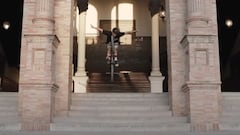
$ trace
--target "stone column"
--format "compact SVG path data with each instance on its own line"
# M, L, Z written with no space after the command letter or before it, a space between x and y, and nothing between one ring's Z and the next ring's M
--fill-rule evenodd
M85 55L86 47L85 38L86 16L86 11L84 11L80 13L79 22L79 26L78 41L78 56L77 71L74 77L73 76L74 82L74 92L77 93L86 93L86 87L88 78L86 74L85 67L86 59Z
M185 50L185 55L186 73L185 77L186 82L181 89L185 92L187 99L187 110L189 121L191 124L191 131L215 131L219 130L219 122L220 106L219 102L220 98L220 79L219 64L215 61L219 61L218 48L217 50L218 43L217 36L212 29L212 28L217 26L208 27L212 25L208 23L207 15L205 16L206 9L204 9L206 0L188 0L188 16L187 20L188 24L187 28L188 32L185 36L182 41L182 45ZM208 5L212 4L210 0Z
M151 39L152 45L152 67L151 76L162 76L162 75L160 71L159 55L159 13L158 13L153 16L152 17L152 41Z
M76 76L86 76L85 65L86 60L85 55L86 44L85 41L86 33L85 35L86 29L85 31L86 25L86 12L82 12L81 14L80 12L79 26L80 30L79 28L77 43L78 43L78 62Z
M160 1L155 0L151 0L149 3L149 8L151 12L152 20L152 40L152 69L151 74L149 78L151 85L151 92L154 93L161 93L163 92L163 88L162 85L164 77L162 75L160 71L160 66L159 49L159 19L160 5Z
M54 0L37 0L35 4L35 15L32 20L33 24L30 26L32 31L25 32L23 36L23 43L22 47L26 49L21 49L21 66L20 70L19 93L19 108L21 115L22 119L21 128L23 130L36 130L34 131L50 130L50 125L55 109L54 104L55 98L55 94L58 88L56 84L55 75L55 52L59 43L59 41L56 35L54 35L54 23L53 19L54 9Z
M188 34L201 34L197 32L208 32L207 30L203 31L205 27L206 28L207 27L208 19L205 15L205 0L188 0L187 3L188 12L187 13L187 24L189 29L188 30Z
M53 33L54 31L54 17L53 19L54 13L54 0L38 0L36 1L35 10L35 16L33 20L35 27L34 29L37 30L38 33Z

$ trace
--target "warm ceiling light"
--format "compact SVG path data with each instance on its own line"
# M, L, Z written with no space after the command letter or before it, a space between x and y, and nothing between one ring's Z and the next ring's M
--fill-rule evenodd
M4 21L3 24L2 24L4 29L7 30L10 28L10 22L8 21Z
M165 11L166 13L164 6L162 4L160 7L160 18L162 18L163 22L166 16Z
M160 11L160 17L164 19L166 15L165 16L165 11L163 10L164 11Z
M231 19L227 19L225 22L225 25L228 27L232 27L233 25L233 21Z

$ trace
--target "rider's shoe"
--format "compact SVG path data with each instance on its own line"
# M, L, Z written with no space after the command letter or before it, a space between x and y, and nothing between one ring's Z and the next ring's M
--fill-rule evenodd
M115 63L115 67L119 67L119 64L117 63Z
M114 57L114 61L115 67L118 67L119 66L118 59L117 57Z

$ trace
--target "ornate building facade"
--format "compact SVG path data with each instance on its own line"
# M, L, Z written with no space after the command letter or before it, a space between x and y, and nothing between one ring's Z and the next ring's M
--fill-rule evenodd
M74 84L75 92L86 93L86 87L88 78L85 66L86 58L86 27L87 5L94 5L100 14L97 21L104 20L111 20L110 14L112 10L107 10L106 5L113 8L116 4L123 3L130 3L135 7L133 17L136 21L136 29L140 31L138 37L147 36L151 37L151 46L152 50L151 63L151 70L149 77L152 93L161 93L163 90L163 81L165 77L161 72L160 66L159 43L159 37L163 36L167 37L168 91L171 111L174 116L187 116L190 124L193 131L215 131L219 130L219 118L221 110L220 104L221 98L221 89L220 70L218 40L217 17L216 4L216 0L168 0L164 1L158 0L115 0L111 1L107 0L101 0L102 4L99 4L99 0L80 0L76 1L72 0L24 0L22 32L21 56L20 69L19 94L19 110L22 120L21 126L22 130L50 130L50 125L54 116L61 115L66 115L70 109L72 88L72 82L74 79ZM73 50L74 36L77 36L78 50L76 74L72 65L73 57ZM160 15L161 5L165 5L166 13L165 21L162 21ZM161 35L163 27L166 29L165 35Z

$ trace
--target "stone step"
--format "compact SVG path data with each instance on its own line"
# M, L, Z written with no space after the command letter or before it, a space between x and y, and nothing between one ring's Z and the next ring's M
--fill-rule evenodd
M81 123L87 123L90 125L98 125L105 124L111 126L111 125L126 124L143 124L156 125L170 123L187 123L187 118L185 117L170 117L172 116L164 117L155 116L149 117L140 117L136 116L132 117L133 116L123 117L112 117L108 116L102 117L94 116L96 117L78 117L76 120L76 117L62 117L56 118L55 117L54 122L59 123Z
M239 133L240 129L240 123L236 123L232 122L230 123L221 123L219 126L221 131L238 131Z
M90 80L92 81L88 81L89 86L149 86L150 84L148 81L144 80L130 80L132 81L126 80L122 80L119 82L110 83L106 81L102 80Z
M87 91L90 92L132 92L149 92L150 90L150 83L145 73L137 73L131 72L133 73L119 73L114 75L114 82L111 81L110 76L109 74L97 73L89 73L89 77L87 85Z
M239 105L240 101L240 100L238 101L223 101L222 106L224 110L225 106L226 108L230 107L235 108L240 108L240 103Z
M222 99L225 100L240 100L240 92L222 92Z
M189 131L190 127L191 126L187 123L177 123L167 124L163 124L152 126L153 125L149 126L142 124L136 125L127 125L123 124L118 126L114 125L111 126L107 125L98 125L95 127L90 126L87 124L82 124L84 125L78 124L69 124L59 123L57 124L52 124L51 126L51 130L54 131L82 131L101 132L114 132L115 134L119 132L152 132L171 131Z
M0 123L0 131L20 131L21 129L21 124L19 123L10 124L6 124Z
M78 118L79 117L147 117L145 118L152 117L168 117L172 115L172 112L170 111L164 111L160 112L154 111L156 112L152 111L153 112L145 111L114 111L116 112L112 111L111 112L107 111L103 112L104 111L98 112L100 111L76 111L72 110L69 112L69 116Z
M221 100L222 106L222 113L220 119L220 127L221 131L229 131L240 130L240 97L240 93L238 92L223 92L222 95L222 102Z
M147 90L151 87L150 86L142 85L138 85L132 86L128 85L124 85L118 86L120 85L115 86L117 85L113 86L112 85L108 86L103 84L99 85L88 85L87 88L89 90L116 90L120 91L123 90L121 91L126 90L132 90L130 91L137 90Z
M108 106L117 106L115 105L122 106L138 106L147 105L151 104L155 106L162 106L160 105L165 106L163 105L168 106L168 101L163 101L165 100L159 101L150 101L152 100L144 101L133 101L135 100L130 101L126 100L128 101L122 100L118 101L114 100L110 102L110 101L103 100L101 101L102 100L97 100L93 101L86 100L84 101L73 102L72 105L73 106L80 106L78 105L85 106L94 106L92 107L99 106L103 107Z
M98 86L133 86L137 85L142 86L146 86L144 85L149 86L150 84L150 83L144 80L130 80L132 81L126 80L122 80L119 82L111 83L104 81L100 81L102 80L98 81L97 80L95 81L88 81L88 84L92 86L95 86L93 85Z
M130 98L126 97L95 97L97 98L91 97L73 97L72 99L73 103L88 102L137 102L141 103L146 102L154 102L159 103L164 102L164 103L168 102L168 98L164 97L163 99L162 97L156 98L140 98L134 97Z
M124 77L123 75L115 75L113 79L115 80L113 81L111 81L111 76L109 75L105 75L107 76L102 76L94 77L90 76L88 80L88 82L102 82L113 83L128 82L130 83L135 81L136 82L138 81L149 82L149 79L145 76L128 76Z
M226 123L224 122L232 123L230 122L235 123L237 123L235 122L240 123L240 115L235 116L237 115L231 115L233 116L221 117L220 119L221 123Z
M89 106L71 106L71 110L76 110L80 111L84 110L93 111L105 111L103 112L108 111L158 111L160 112L164 110L169 110L169 107L167 106L156 106L152 105L144 106L134 106L130 105L126 106L122 106L118 105L120 106L94 106L95 107Z
M138 88L140 89L129 89L131 88L125 89L107 89L103 88L105 89L87 89L87 92L96 93L104 93L108 92L123 93L130 93L131 92L132 93L137 92L146 93L150 92L150 88L146 88L142 89Z
M3 104L3 101L5 103L9 102L13 102L17 103L18 101L18 97L14 97L13 95L13 97L9 96L3 97L5 96L0 96L0 100Z
M115 72L114 77L118 78L122 77L120 78L139 78L139 76L146 78L147 78L147 77L146 73L142 72L132 72L128 73L116 73ZM110 73L90 73L88 74L89 78L108 78L110 75Z
M3 110L5 111L0 111L0 117L5 116L17 116L18 115L18 111L7 111Z
M75 102L82 102L86 101L93 102L102 102L100 101L107 102L115 102L113 101L122 102L161 102L168 101L168 98L165 97L161 98L163 97L155 98L146 98L130 97L95 97L97 98L91 97L72 97L72 101Z
M17 102L18 101L18 97L16 96L0 96L0 100L2 101L3 100L9 101L13 101ZM1 94L0 93L0 95L1 95Z
M124 105L124 104L131 105L142 105L146 104L159 105L164 105L162 104L168 105L168 98L119 98L121 97L115 98L88 98L85 97L81 98L76 98L72 99L73 102L73 106L75 104L87 104L94 105L92 104L103 105L119 105L117 104Z
M87 100L92 101L99 100L103 100L111 102L112 100L121 101L160 101L164 100L168 101L168 97L167 96L165 97L159 97L161 96L157 97L128 97L127 95L123 96L118 96L120 97L114 96L107 96L101 95L103 96L96 97L92 96L94 97L88 96L90 97L84 96L78 96L72 97L72 99L73 101L78 100Z
M14 107L15 111L18 107L18 103L16 103L12 102L12 103L7 102L5 103L0 103L0 110L13 110Z
M18 110L17 105L12 106L4 105L2 106L0 106L0 112L3 111L17 111Z
M237 112L235 113L240 113L240 108L239 108L235 106L224 106L222 107L223 109L222 108L223 113L232 113Z
M135 132L144 131L148 131L155 132L162 131L173 128L178 131L180 130L189 131L190 129L189 125L186 117L172 117L172 113L169 109L168 100L168 94L166 93L159 94L143 93L100 93L89 93L85 94L72 94L72 103L68 117L55 117L51 126L51 130L62 131L60 130L79 131L131 131Z
M222 117L231 117L235 116L236 117L240 117L240 112L238 111L223 111L221 114Z
M146 88L150 86L151 85L147 82L141 81L134 81L130 83L126 81L127 82L122 82L113 84L109 84L104 82L95 81L97 82L88 82L88 87L94 88L95 87L107 87L105 88L111 87L109 88L114 87L118 87L122 88L127 87L144 87L142 88L146 87Z
M112 85L111 83L111 85L107 84L88 84L87 89L92 89L94 90L99 89L103 90L106 89L104 90L111 89L116 89L120 90L133 89L133 90L138 89L144 90L145 89L149 89L150 87L150 85L147 85L142 83L140 84L133 84L135 85L127 84L116 84Z
M6 115L4 116L0 116L0 126L1 124L14 123L19 123L20 122L20 118L16 115L14 116L10 116Z
M18 97L18 93L16 92L0 92L0 98L5 97Z
M11 130L11 131L15 130L16 131L20 130L20 117L18 115L18 93L16 92L0 92L0 131L7 131Z
M114 82L111 82L110 78L103 79L99 78L93 78L95 79L89 78L88 83L89 84L107 84L111 85L112 83L112 85L117 84L115 85L127 84L131 85L143 83L141 84L149 84L149 80L145 79L138 78L134 79L133 78L127 79L114 79Z
M73 94L72 95L72 99L77 98L103 98L112 99L121 98L119 99L125 98L123 99L128 98L132 99L133 98L142 99L151 98L149 99L156 98L168 98L168 93L159 93L161 94L155 93L85 93L83 94L79 93L75 93Z
M107 85L102 86L98 86L94 85L94 86L89 85L87 88L89 91L89 89L94 90L103 90L101 91L106 90L116 90L120 91L123 90L121 91L128 90L132 90L130 91L137 90L147 90L151 87L149 86L144 85L140 86L138 85L132 86L127 86L129 85L123 86L124 85L120 86L105 86Z

